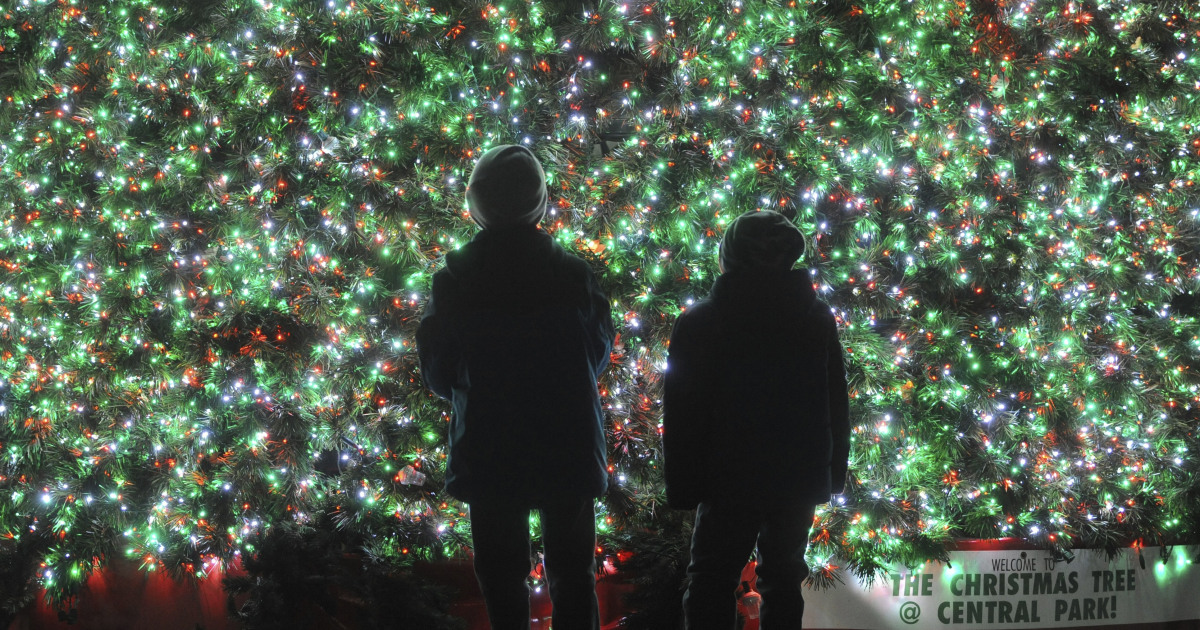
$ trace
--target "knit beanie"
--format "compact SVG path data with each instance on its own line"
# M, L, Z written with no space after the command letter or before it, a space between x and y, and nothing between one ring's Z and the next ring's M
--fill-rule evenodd
M804 237L791 221L779 213L771 211L759 211L739 215L727 228L720 245L719 256L723 272L758 270L790 270L805 250Z
M471 217L483 229L537 225L545 213L548 199L544 171L539 161L529 149L520 145L499 145L485 152L479 159L469 178L466 193L466 198Z

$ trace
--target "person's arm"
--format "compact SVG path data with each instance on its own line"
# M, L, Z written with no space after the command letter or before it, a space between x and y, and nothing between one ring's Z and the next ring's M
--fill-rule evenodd
M693 509L703 498L705 470L709 418L715 396L707 375L709 371L706 342L686 316L681 316L676 322L670 338L667 369L665 373L663 401L663 462L668 504L676 509Z
M615 329L612 319L610 303L601 288L594 274L588 269L587 274L587 283L589 307L587 348L589 362L597 376L605 370L610 363L612 348L615 337Z
M456 384L459 364L461 360L461 349L456 333L451 324L450 313L446 312L450 299L447 293L451 279L443 273L434 274L432 291L416 335L422 379L427 387L443 398L451 399L453 388Z
M836 323L830 320L829 333L827 379L829 390L829 406L831 434L833 439L833 454L831 466L831 494L840 494L844 492L847 478L850 442L849 400L842 346L838 338Z

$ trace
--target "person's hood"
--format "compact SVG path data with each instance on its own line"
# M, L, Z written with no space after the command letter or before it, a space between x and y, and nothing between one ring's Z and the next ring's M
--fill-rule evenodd
M545 175L540 162L528 148L520 145L500 145L489 150L480 157L471 174L467 185L466 198L471 218L484 230L537 225L545 214L548 198Z
M734 272L756 270L789 270L805 251L805 244L803 235L788 218L779 213L771 211L748 212L735 218L727 228L721 242L719 252L722 272Z

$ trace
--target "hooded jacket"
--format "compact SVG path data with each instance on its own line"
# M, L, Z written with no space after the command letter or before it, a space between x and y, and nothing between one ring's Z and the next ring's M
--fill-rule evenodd
M823 503L842 491L847 471L850 440L848 397L841 346L831 309L817 298L806 270L750 270L723 274L717 278L710 296L694 304L677 319L672 333L664 388L664 459L668 503L675 508L692 509L702 501L742 497L751 500L791 500Z
M423 380L436 393L452 401L446 481L447 492L466 503L480 497L507 499L533 507L554 499L601 496L608 486L607 457L597 379L608 363L614 334L609 305L587 264L558 245L548 234L533 226L481 230L466 246L446 256L446 267L434 274L432 293L416 337Z

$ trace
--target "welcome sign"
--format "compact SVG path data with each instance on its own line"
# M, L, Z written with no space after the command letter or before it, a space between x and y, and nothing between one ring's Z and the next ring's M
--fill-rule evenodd
M972 628L980 630L1030 628L1096 627L1200 619L1200 546L1169 547L1165 555L1159 547L1125 550L1109 560L1103 552L1078 551L1071 561L1056 561L1047 551L1033 550L952 552L949 564L931 563L914 570L898 568L868 587L854 582L829 590L806 590L805 625L812 628L863 630Z

